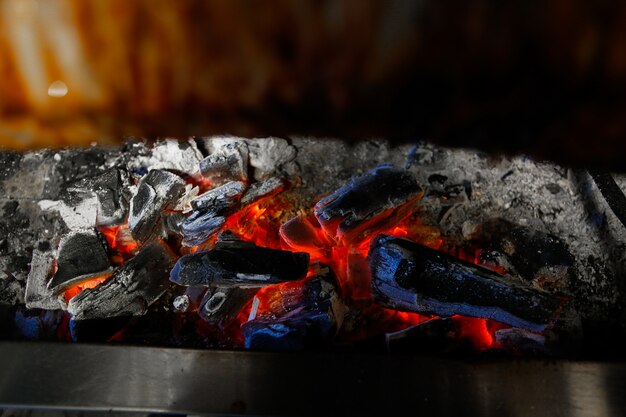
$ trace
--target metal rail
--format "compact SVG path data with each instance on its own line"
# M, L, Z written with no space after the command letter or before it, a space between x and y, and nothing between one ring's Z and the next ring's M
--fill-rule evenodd
M610 416L626 414L626 397L622 394L626 381L626 363L602 363L555 361L497 361L472 363L422 357L351 354L269 353L66 344L0 342L0 407L52 408L94 410L141 411L219 415L385 416L426 415L539 416Z

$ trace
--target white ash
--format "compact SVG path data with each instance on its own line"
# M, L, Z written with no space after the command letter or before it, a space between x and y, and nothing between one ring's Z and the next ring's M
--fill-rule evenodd
M95 194L92 193L85 195L83 199L70 205L63 201L39 200L39 207L44 211L56 211L59 213L69 229L73 230L84 229L90 229L95 228L97 224L98 204L98 200Z
M47 287L48 282L54 271L54 257L52 252L34 249L31 264L31 268L26 285L25 294L25 303L27 308L37 308L49 310L62 309L67 308L62 296L57 295Z
M226 146L247 147L249 156L249 163L253 170L253 178L258 181L282 173L284 168L297 157L297 151L295 147L289 144L288 140L273 137L248 139L229 136L216 136L203 138L204 143L209 154L218 153Z
M189 309L190 305L190 300L188 296L186 295L181 295L176 297L173 301L173 307L175 311L180 312L185 312Z
M143 167L149 170L156 169L168 169L192 175L199 173L199 162L204 158L193 139L185 141L169 138L164 140L157 142L151 149L148 156L143 156L134 161L134 165Z

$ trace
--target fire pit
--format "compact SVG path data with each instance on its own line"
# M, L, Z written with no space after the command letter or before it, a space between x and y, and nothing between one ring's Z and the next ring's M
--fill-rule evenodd
M450 356L493 356L608 357L617 345L606 346L604 339L620 332L622 253L626 233L587 174L523 158L491 158L472 151L443 149L424 143L396 147L378 139L351 144L336 140L212 137L177 141L170 138L153 144L131 140L122 148L98 148L2 154L2 277L0 290L5 338L277 351L296 350L416 352Z

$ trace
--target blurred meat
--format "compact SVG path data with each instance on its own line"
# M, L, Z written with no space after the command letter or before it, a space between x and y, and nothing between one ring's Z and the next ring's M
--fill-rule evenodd
M123 135L166 136L201 135L226 132L246 136L305 134L354 138L379 135L396 140L429 139L453 145L481 147L490 151L523 152L570 163L625 169L622 154L626 123L626 4L615 2L559 1L545 3L484 1L474 2L421 1L327 2L202 2L38 0L0 0L0 146L19 149L55 145L119 142ZM587 146L590 137L595 146Z

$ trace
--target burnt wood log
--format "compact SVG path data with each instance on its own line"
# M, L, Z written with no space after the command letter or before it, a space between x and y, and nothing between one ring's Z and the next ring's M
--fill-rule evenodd
M221 286L220 287L210 288L206 293L199 306L198 313L202 319L212 324L225 323L236 317L243 307L254 297L258 290L258 288L225 287Z
M349 182L318 202L315 206L314 213L326 234L340 244L360 239L370 231L380 226L383 222L392 220L399 213L399 209L419 199L423 193L413 174L406 170L396 168L391 165L385 164L377 167L360 176L353 178Z
M62 238L59 244L57 259L57 270L53 277L48 284L48 288L54 291L58 291L60 287L66 287L82 280L84 276L91 277L107 272L111 267L107 252L101 240L94 231L81 231L71 233Z
M168 209L173 208L178 200L183 195L185 183L183 179L177 175L167 171L155 169L146 174L139 182L137 192L131 201L130 208L130 213L128 222L134 238L139 242L145 242L155 238L164 237L163 222L161 216L161 212Z
M232 181L215 188L214 188L198 196L191 201L191 207L195 210L205 210L219 212L232 209L236 206L247 187L242 181Z
M169 287L168 275L176 259L163 242L159 241L154 241L145 246L108 280L94 288L85 290L70 300L68 310L73 316L73 320L80 320L145 314L149 306L157 300Z
M558 300L543 292L520 284L511 278L410 241L381 234L374 240L370 248L368 259L372 276L372 287L373 295L377 302L386 307L425 314L433 314L441 316L451 316L456 314L491 319L514 326L539 331L543 330L551 321L559 305Z
M191 286L195 285L216 286L261 287L282 282L296 280L306 276L310 256L306 253L285 251L260 247L252 243L235 240L222 240L217 242L214 248L209 251L182 256L172 270L170 276L170 280L178 285Z

